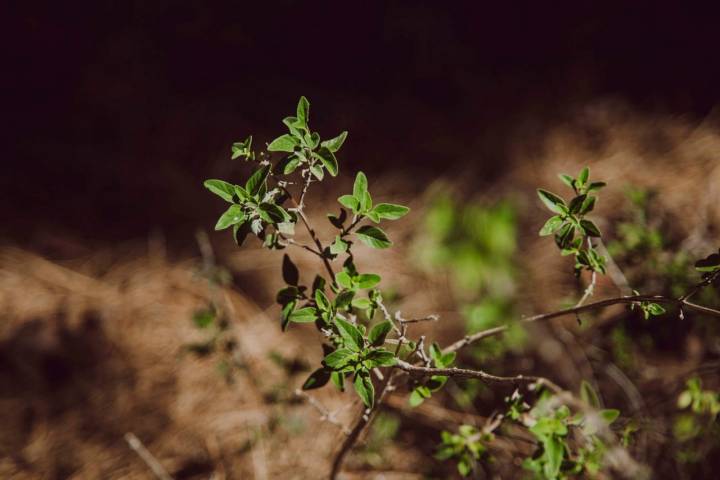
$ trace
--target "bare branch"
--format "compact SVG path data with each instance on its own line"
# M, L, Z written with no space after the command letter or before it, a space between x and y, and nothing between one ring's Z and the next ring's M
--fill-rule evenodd
M172 478L160 463L145 447L138 437L131 432L128 432L123 436L131 449L136 452L139 456L151 470L156 477L161 480L173 480Z

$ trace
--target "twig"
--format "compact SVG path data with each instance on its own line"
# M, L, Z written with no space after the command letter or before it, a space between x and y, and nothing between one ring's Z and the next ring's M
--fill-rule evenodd
M617 297L557 311L550 313L536 315L522 318L521 323L530 323L547 320L564 316L576 314L583 312L607 307L618 304L633 304L643 302L648 302L668 304L672 304L684 308L716 317L720 317L720 310L715 309L689 302L684 297L676 298L661 296L634 295L634 296ZM503 325L488 329L466 337L450 345L443 350L444 353L454 352L470 344L485 338L499 334L508 330L509 326Z
M131 432L124 434L124 438L132 450L136 452L139 456L151 470L156 477L161 480L172 480L172 478L160 463L145 447L138 437Z
M332 412L313 396L299 389L295 389L295 395L297 396L306 399L321 415L320 419L336 426L346 435L350 435L350 430L341 422L336 417L336 413Z

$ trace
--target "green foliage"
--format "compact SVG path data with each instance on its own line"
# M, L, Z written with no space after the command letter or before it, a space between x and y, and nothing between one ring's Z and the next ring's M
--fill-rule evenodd
M483 432L475 427L470 425L461 425L456 434L445 430L441 434L441 444L437 447L437 451L434 457L440 460L448 460L452 459L456 461L458 472L465 477L470 475L477 468L477 462L481 460L487 453L487 444L493 441L494 437L492 433Z
M554 215L548 219L539 232L541 236L554 235L555 242L563 256L570 255L575 255L575 271L578 275L583 269L604 274L606 270L606 259L599 254L591 239L601 237L600 229L591 221L584 217L595 209L597 198L593 193L607 185L603 182L589 182L589 170L586 166L576 178L563 174L559 178L576 194L568 203L561 197L553 193L539 188L537 192L542 202Z
M448 377L439 375L433 375L420 381L416 381L409 397L409 403L411 407L416 407L420 405L427 399L431 397L433 393L439 390L446 384ZM456 358L456 352L443 353L441 349L437 343L433 343L429 349L431 364L432 367L442 369L451 367Z
M587 382L583 382L581 386L580 397L590 408L589 412L578 412L573 414L567 406L557 404L548 392L544 392L530 411L525 413L527 407L517 393L510 399L507 417L519 421L529 426L529 430L538 441L538 448L532 457L526 458L523 462L523 467L532 472L536 478L549 479L573 478L581 474L596 475L601 469L606 447L598 434L601 429L608 428L618 418L620 411L612 409L601 409L599 396ZM573 434L579 435L585 439L578 446L571 442Z

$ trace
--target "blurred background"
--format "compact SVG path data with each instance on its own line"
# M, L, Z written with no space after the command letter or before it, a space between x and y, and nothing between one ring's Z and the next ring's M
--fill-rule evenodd
M274 297L281 282L279 256L252 241L238 250L228 236L211 232L223 203L202 188L204 178L244 179L250 166L230 160L230 145L252 133L258 147L285 131L280 119L292 112L300 94L311 100L313 128L327 138L345 129L351 133L340 154L341 177L311 192L309 212L329 239L333 237L323 215L350 186L355 171L365 170L376 197L412 206L412 214L388 229L398 247L389 252L363 252L357 263L383 275L393 307L411 315L440 314L440 323L421 327L443 344L470 332L578 301L586 280L572 276L572 264L558 255L551 241L535 235L546 217L533 192L540 186L562 193L557 173L575 174L586 164L596 179L609 182L595 215L610 252L632 287L646 293L680 293L699 279L691 264L717 249L720 220L720 134L716 107L720 100L720 65L715 54L717 16L700 4L643 2L516 3L495 6L482 2L363 2L353 6L329 2L97 2L68 3L16 2L3 7L4 166L0 182L0 475L4 478L152 478L152 473L124 438L129 431L143 442L174 478L321 478L341 433L294 392L322 354L306 346L316 337L300 328L280 336ZM573 318L483 343L464 360L500 373L546 374L571 390L588 377L639 432L633 453L670 478L710 478L711 464L702 459L719 448L717 425L683 417L674 404L687 379L698 374L706 388L717 388L718 328L710 319L691 317L680 323L672 312L654 324L619 307L580 324ZM431 459L439 432L460 418L477 422L500 406L506 394L463 382L422 408L410 411L401 395L391 398L375 428L347 464L357 478L449 478L454 467ZM595 296L618 295L617 285L603 278ZM313 258L291 252L305 269L321 271ZM321 391L322 400L334 408L344 403L336 393ZM717 304L717 287L702 299ZM513 463L498 452L500 465Z

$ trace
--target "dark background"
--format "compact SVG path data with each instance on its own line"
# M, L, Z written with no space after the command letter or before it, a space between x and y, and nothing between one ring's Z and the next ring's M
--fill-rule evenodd
M382 172L403 170L421 178L471 171L481 185L506 164L510 144L531 141L552 124L572 121L572 107L597 98L617 97L643 110L703 117L717 104L720 91L717 15L708 9L682 2L672 5L655 2L417 2L285 2L175 2L171 1L57 2L43 6L21 1L7 8L3 66L5 133L0 210L2 240L26 244L55 235L74 235L91 243L130 240L157 230L192 242L191 228L210 225L212 199L201 188L203 178L233 174L229 158L229 144L253 132L257 142L268 141L282 131L281 118L292 111L299 95L308 95L314 107L313 126L327 137L347 128L351 135L340 161L347 167Z

